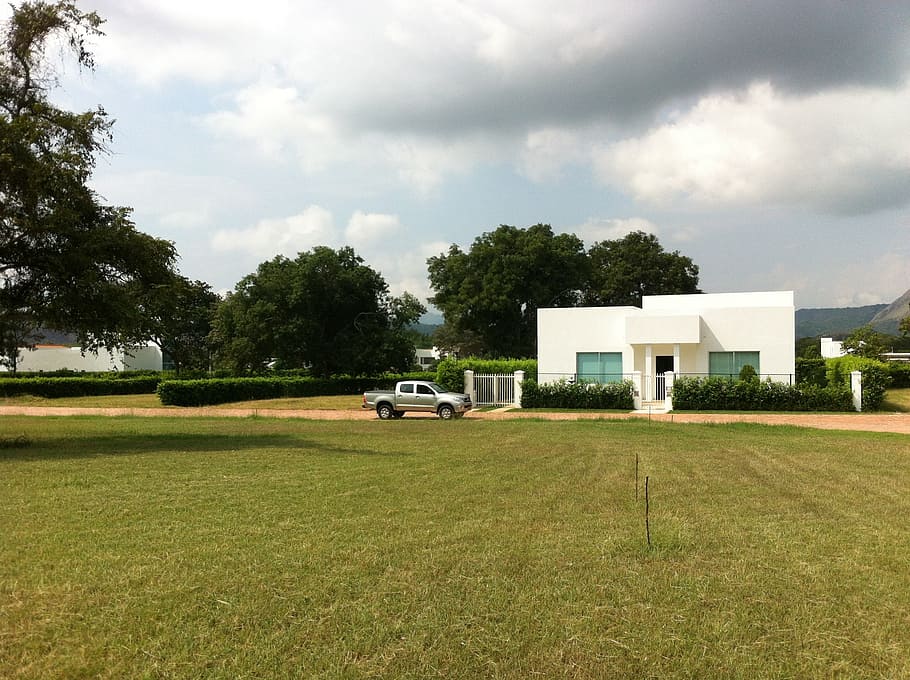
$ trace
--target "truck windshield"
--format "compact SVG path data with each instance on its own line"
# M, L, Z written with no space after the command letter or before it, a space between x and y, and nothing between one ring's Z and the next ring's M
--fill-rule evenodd
M443 393L447 392L447 390L441 386L433 382L429 382L431 383L428 383L429 387L435 391L433 392L439 393Z

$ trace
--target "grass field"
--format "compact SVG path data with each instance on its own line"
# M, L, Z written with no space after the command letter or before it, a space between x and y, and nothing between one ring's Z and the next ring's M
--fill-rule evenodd
M910 437L759 426L674 425L642 422L296 421L264 419L70 418L0 418L0 678L285 678L565 677L910 678ZM646 545L643 490L649 476L651 548ZM636 500L635 457L641 481Z

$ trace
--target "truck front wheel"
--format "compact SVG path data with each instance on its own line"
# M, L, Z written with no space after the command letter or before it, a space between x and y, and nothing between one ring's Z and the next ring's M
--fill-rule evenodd
M392 419L394 416L394 410L390 404L386 403L380 403L376 408L377 414L379 418L385 420Z
M451 406L443 404L438 409L438 414L439 418L446 420L452 419L454 416L454 410Z

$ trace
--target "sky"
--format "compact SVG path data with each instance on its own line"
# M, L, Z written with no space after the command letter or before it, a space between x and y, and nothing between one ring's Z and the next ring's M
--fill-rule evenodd
M910 2L827 0L729 0L389 1L80 0L79 6L105 17L104 36L93 41L95 72L66 68L55 100L80 111L100 104L116 121L110 153L100 159L91 183L107 203L132 207L138 229L176 243L181 273L225 292L265 260L322 246L349 245L388 282L391 292L430 297L425 260L505 224L523 227L542 222L592 243L640 230L656 234L665 249L689 256L700 268L700 287L706 292L795 290L797 307L839 307L891 302L910 287Z

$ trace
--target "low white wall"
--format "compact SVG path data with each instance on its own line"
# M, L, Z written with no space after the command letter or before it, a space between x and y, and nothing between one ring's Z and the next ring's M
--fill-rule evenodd
M132 370L162 370L162 356L160 350L154 345L131 350L128 354L118 350L113 353L101 349L97 354L89 352L83 354L80 348L60 347L39 347L33 350L20 350L20 361L16 370L23 372L48 372L62 370L97 372Z

